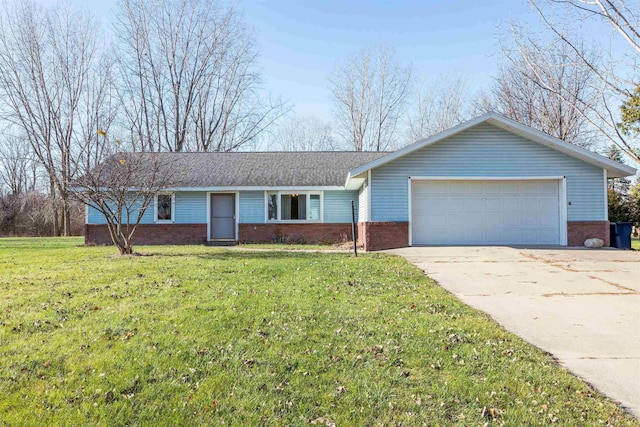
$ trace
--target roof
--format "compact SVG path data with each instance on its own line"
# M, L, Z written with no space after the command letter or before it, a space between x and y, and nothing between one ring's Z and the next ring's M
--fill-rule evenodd
M261 188L274 187L331 187L342 188L349 171L359 166L373 161L387 154L386 152L351 152L333 151L331 152L209 152L203 153L187 152L177 153L173 152L155 153L161 162L179 171L179 180L175 188L204 189L215 187L257 187Z
M361 175L371 169L378 167L430 145L434 144L482 123L488 123L581 160L607 170L607 177L613 178L630 176L636 174L636 169L574 145L519 123L497 113L487 113L428 138L419 141L392 153L350 170L347 180L347 187L351 178Z

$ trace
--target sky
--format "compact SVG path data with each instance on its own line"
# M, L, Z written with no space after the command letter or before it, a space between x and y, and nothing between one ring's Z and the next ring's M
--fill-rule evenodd
M332 114L327 79L338 61L342 60L355 51L382 45L393 47L402 63L413 66L414 74L419 80L428 81L444 75L460 74L468 78L471 89L487 86L499 60L497 37L499 25L512 18L522 21L534 18L525 3L517 0L473 1L341 1L337 0L315 1L248 0L240 4L244 10L247 21L254 28L261 51L261 64L266 85L274 93L280 93L294 103L296 114L313 115L325 118Z
M238 9L244 13L246 23L254 32L260 54L258 64L261 69L266 91L289 101L296 115L312 115L324 120L331 119L331 103L327 79L337 63L356 51L383 45L394 48L401 63L412 66L418 81L428 82L441 76L460 74L466 78L472 91L488 85L499 60L498 27L511 19L526 23L538 20L524 0L447 1L335 0L237 0ZM68 0L73 4L87 9L108 28L118 0ZM45 7L54 4L56 0L39 0Z

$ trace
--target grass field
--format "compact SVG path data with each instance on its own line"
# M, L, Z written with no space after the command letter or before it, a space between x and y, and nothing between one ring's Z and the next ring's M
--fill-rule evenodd
M463 305L402 259L381 254L367 254L354 259L347 253L316 253L273 251L254 252L195 246L171 247L137 247L145 256L118 257L112 247L79 247L79 239L0 239L0 425L333 425L547 425L638 425L636 420L580 380L561 368L546 354L500 328L487 317Z
M632 247L633 249L640 250L640 239L632 239Z

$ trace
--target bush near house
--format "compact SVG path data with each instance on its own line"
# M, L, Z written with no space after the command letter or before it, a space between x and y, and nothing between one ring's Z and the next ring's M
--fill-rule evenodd
M0 361L0 420L9 425L399 425L598 425L635 426L638 422L614 403L556 364L549 355L507 332L486 316L466 306L400 257L369 253L355 258L346 253L254 252L195 246L140 247L146 256L117 256L114 247L81 247L79 239L1 239L0 244Z

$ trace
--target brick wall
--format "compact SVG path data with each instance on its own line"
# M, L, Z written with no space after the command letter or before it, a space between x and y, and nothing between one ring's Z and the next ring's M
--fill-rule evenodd
M347 223L328 223L284 224L239 224L239 242L272 242L277 241L289 243L337 243L352 240L352 235L351 224Z
M358 224L359 242L363 246L366 251L373 251L396 248L408 246L408 222L363 222Z
M367 227L365 222L358 222L357 225L357 242L358 246L366 250L365 243L366 245L367 235Z
M609 221L570 221L567 223L568 243L569 246L583 246L585 241L589 238L598 238L604 241L605 246L610 246L610 234Z
M177 244L204 244L207 240L207 224L141 224L137 226L133 239L133 244L142 245ZM85 224L85 244L112 244L107 225L99 225Z

